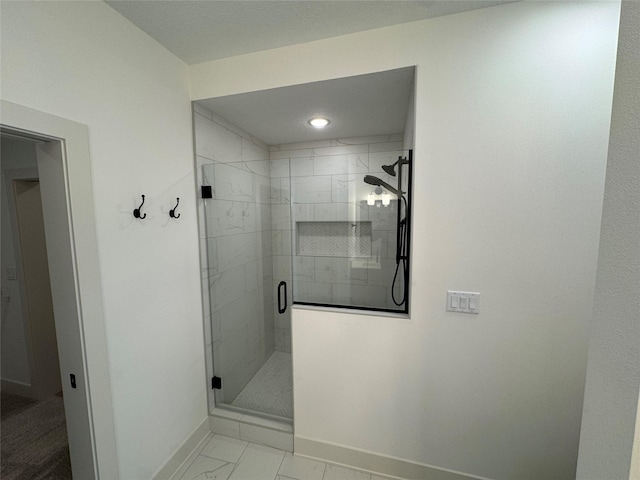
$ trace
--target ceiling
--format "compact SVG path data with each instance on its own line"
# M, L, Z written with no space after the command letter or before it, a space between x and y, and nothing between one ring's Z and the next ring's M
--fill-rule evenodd
M176 0L106 0L107 4L188 64L192 64L286 46L341 35L477 9L509 2L514 0L440 0L434 1L412 0Z
M197 101L202 105L233 124L270 145L283 144L317 140L387 134L403 132L414 79L414 67L383 72L234 95ZM327 117L331 123L323 129L314 129L307 121L315 115Z
M105 0L109 5L185 62L192 64L307 42L340 35L509 3L514 0L445 0L433 1L411 0L177 0ZM397 133L403 132L413 84L414 68L391 71L197 101L226 120L270 145L329 139ZM327 128L320 130L310 127L306 122L315 114L324 115L332 121Z

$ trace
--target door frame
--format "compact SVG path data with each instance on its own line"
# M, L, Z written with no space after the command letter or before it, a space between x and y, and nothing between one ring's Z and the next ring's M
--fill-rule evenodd
M84 462L90 462L95 479L119 479L119 474L106 337L93 198L93 182L91 170L88 126L0 99L0 128L3 132L39 141L57 143L60 147L61 161L57 169L61 189L66 197L66 209L68 236L69 263L67 267L72 274L75 288L75 310L78 314L78 322L72 326L78 331L81 364L72 366L74 370L83 374L86 386L84 399L88 414L88 424L85 429L87 438L79 439L90 445Z

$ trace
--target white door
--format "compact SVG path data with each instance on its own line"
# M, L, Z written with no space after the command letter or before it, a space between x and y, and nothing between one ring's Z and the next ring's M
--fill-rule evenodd
M46 241L59 359L73 476L77 479L88 480L96 478L95 463L91 441L92 436L89 409L89 400L84 367L78 291L75 281L75 260L72 248L73 243L65 182L65 174L61 141L52 141L39 144L36 148L46 237Z

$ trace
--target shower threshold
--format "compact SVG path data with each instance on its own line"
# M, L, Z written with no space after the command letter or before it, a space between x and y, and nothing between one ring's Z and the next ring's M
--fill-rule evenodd
M210 427L212 432L250 442L257 443L292 452L293 448L293 422L291 418L293 415L291 353L275 352L238 395L231 404L218 405L209 415Z

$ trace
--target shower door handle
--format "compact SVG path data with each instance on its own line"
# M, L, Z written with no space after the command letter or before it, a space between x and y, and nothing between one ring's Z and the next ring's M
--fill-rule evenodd
M279 314L282 314L286 311L287 307L287 296L286 283L285 281L281 281L278 286L278 310ZM284 306L282 300L282 296L281 294L283 290L282 287L284 287Z

